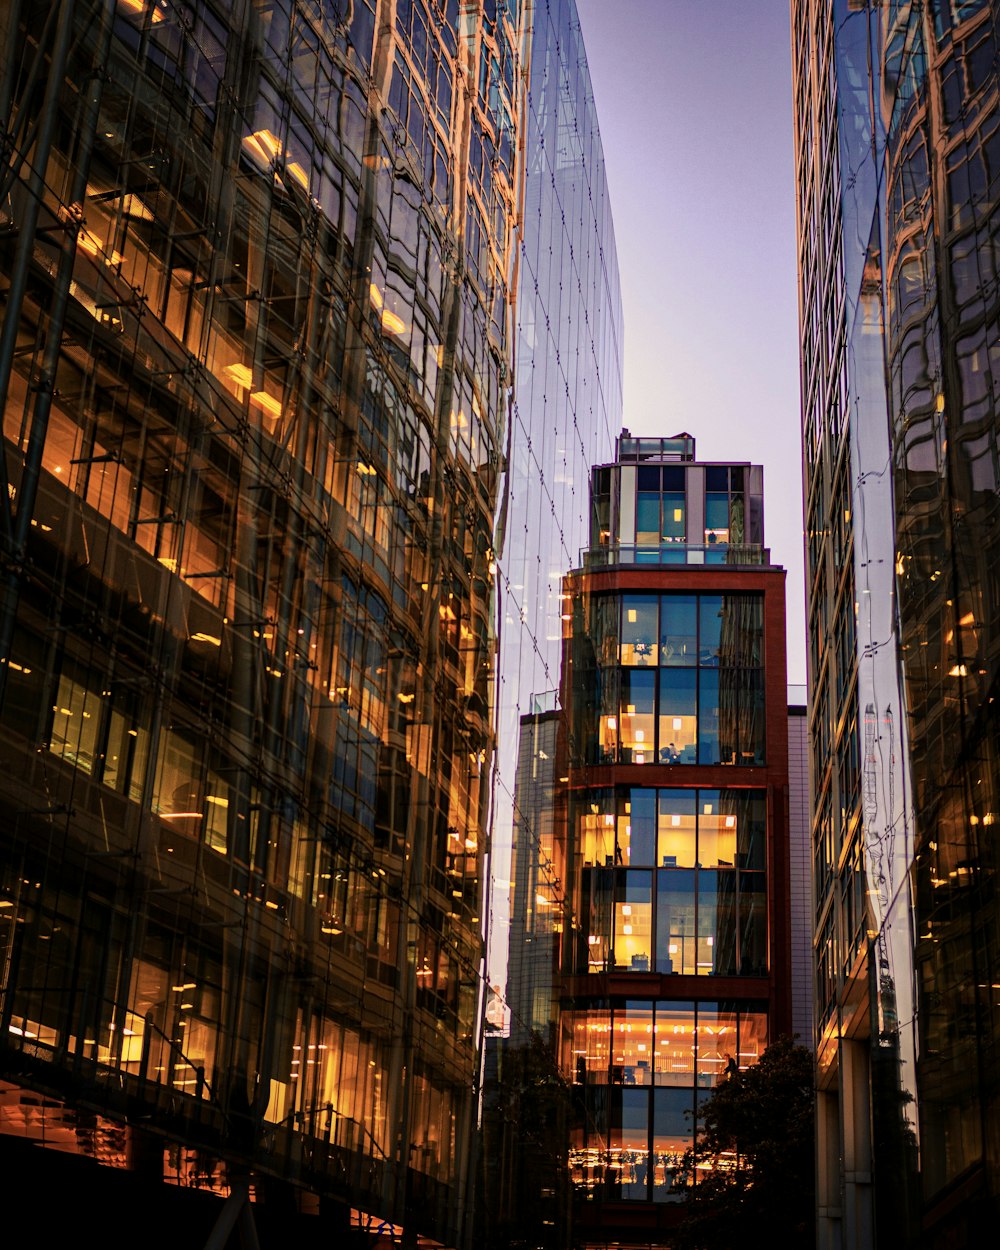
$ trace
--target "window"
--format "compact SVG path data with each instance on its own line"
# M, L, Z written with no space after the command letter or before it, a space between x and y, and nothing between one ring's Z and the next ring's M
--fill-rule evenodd
M578 970L654 971L667 975L763 976L767 974L766 796L762 790L660 789L636 787L604 792L576 816L579 862L583 871L585 945L579 948Z
M580 664L598 664L591 698L577 707L576 715L591 721L581 740L588 742L591 763L762 765L765 757L765 710L763 672L763 596L755 594L698 595L674 594L659 596L636 594L621 597L596 596L591 607L593 647ZM618 641L607 631L618 620ZM617 683L619 700L612 701Z
M674 1182L683 1152L694 1145L697 1103L732 1071L756 1064L768 1040L766 1007L758 1002L714 1001L625 1000L608 1007L607 1001L596 1002L591 1010L579 1009L564 1014L560 1064L565 1078L584 1088L585 1119L573 1134L570 1163L574 1184L583 1190L604 1186L607 1195L622 1200L669 1202L679 1198Z
M652 873L647 871L619 871L617 875L614 913L614 962L617 967L638 971L649 971L652 963Z

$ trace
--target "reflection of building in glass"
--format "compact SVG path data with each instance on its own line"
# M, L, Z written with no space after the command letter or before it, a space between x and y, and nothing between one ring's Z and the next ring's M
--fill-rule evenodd
M784 570L771 565L763 544L762 471L758 466L697 464L693 438L635 439L623 431L614 463L593 470L594 530L582 567L567 576L562 692L566 730L566 902L563 910L558 1048L562 1076L572 1084L577 1106L570 1158L582 1233L628 1228L630 1238L654 1239L673 1222L674 1170L694 1138L694 1117L701 1098L730 1072L754 1063L770 1038L791 1032L788 836L788 768L784 638Z
M512 1044L523 1045L533 1032L551 1046L555 1009L553 990L558 969L562 933L566 837L558 826L563 817L564 788L557 782L562 773L558 753L566 748L561 730L561 717L553 691L547 698L536 701L539 710L522 716L514 799L517 819L511 859L511 919L507 987L507 1000L510 1011L510 1036Z
M506 980L511 843L522 829L521 858L528 854L515 795L524 716L534 713L533 697L558 687L562 621L561 579L590 537L588 482L591 463L608 458L621 418L621 304L616 250L598 121L575 0L530 5L529 88L525 106L527 143L522 234L518 255L514 391L498 521L496 594L499 644L496 687L497 733L492 855L494 880L489 941L490 980Z
M553 765L561 734L553 692L559 681L564 613L562 577L590 537L588 482L591 463L608 458L621 417L621 305L616 250L598 122L575 0L524 6L530 23L524 194L518 265L514 384L497 530L496 608L498 625L497 726L492 817L492 889L488 954L490 982L508 985L507 1037L488 1037L484 1085L482 1221L476 1234L483 1245L500 1249L519 1242L556 1248L568 1234L564 1092L556 1077L552 1040L553 974L563 916L566 878L559 858L566 843L550 806L551 788L562 786Z
M496 515L513 363L514 226L520 201L522 7L508 2L218 0L54 0L3 6L0 114L11 160L2 171L0 394L6 457L0 500L0 753L4 818L0 832L0 1148L13 1194L19 1136L179 1186L245 1193L251 1175L259 1221L355 1208L444 1240L459 1238L468 1182L491 722ZM110 1169L86 1176L90 1191L117 1184ZM36 1237L61 1213L32 1210Z
M811 848L808 728L805 686L789 686L788 691L789 814L789 851L792 1013L793 1034L800 1045L813 1049L813 989L812 948L813 914L811 904Z
M997 621L998 464L996 242L999 192L996 3L866 6L793 3L801 289L803 410L810 596L810 681L817 917L821 1232L827 1244L954 1246L992 1235L1000 1209L1000 1071L997 1064L997 847L991 831L998 808Z

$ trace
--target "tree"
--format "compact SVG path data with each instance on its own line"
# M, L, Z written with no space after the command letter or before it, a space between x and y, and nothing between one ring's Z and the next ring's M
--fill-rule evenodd
M815 1241L814 1116L814 1066L811 1051L782 1038L763 1052L758 1064L724 1078L700 1108L702 1124L695 1148L685 1153L680 1170L687 1187L683 1216L676 1243L680 1250L774 1250L812 1250Z

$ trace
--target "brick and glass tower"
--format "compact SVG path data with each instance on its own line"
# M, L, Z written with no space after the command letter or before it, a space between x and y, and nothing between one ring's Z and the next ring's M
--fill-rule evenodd
M791 1032L784 570L772 565L763 542L762 471L758 465L696 463L693 437L638 439L622 432L615 462L595 469L592 482L594 528L580 567L565 578L562 698L566 726L567 848L560 977L559 1050L562 1075L574 1086L577 1115L569 1160L578 1199L577 1230L588 1236L655 1239L672 1224L676 1163L693 1140L696 1106L728 1072L754 1064L770 1040Z

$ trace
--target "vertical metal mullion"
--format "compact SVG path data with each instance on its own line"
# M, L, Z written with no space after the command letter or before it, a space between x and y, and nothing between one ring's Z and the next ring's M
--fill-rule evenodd
M6 409L12 365L45 182L45 174L58 120L58 100L64 81L76 0L62 0L54 41L49 76L42 103L38 136L31 171L26 190L27 200L24 218L21 222L2 328L0 332L0 419ZM17 559L7 473L6 452L0 458L0 543ZM12 627L13 605L9 597L16 594L19 578L16 572L8 572L5 582L4 620L0 625L0 660L5 659L9 651L9 635ZM0 695L6 669L0 675Z

